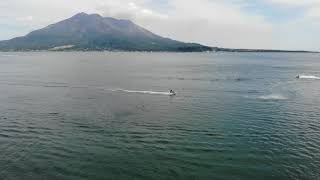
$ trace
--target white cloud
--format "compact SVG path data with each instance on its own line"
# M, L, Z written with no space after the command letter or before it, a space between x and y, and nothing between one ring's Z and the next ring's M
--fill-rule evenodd
M16 18L17 21L21 21L25 22L28 21L32 21L33 20L33 16L23 16L25 17L20 17Z
M168 6L171 8L162 13L157 12L147 7L148 1L136 1L136 2L121 0L123 1L105 1L98 6L99 12L107 16L130 19L142 26L158 34L168 37L183 41L196 42L214 46L239 47L258 47L264 48L271 45L272 41L268 36L272 30L272 26L264 21L263 16L250 16L240 10L237 6L219 1L200 0L194 1L176 0L170 0Z
M320 4L319 6L315 6L310 9L306 15L308 17L315 20L319 21L320 19Z
M143 1L137 1L136 3L131 1L121 0L123 1L104 1L100 2L96 8L97 9L99 13L105 16L110 16L118 18L129 19L133 20L140 19L164 19L168 18L166 15L158 13L149 8L142 6L147 2Z

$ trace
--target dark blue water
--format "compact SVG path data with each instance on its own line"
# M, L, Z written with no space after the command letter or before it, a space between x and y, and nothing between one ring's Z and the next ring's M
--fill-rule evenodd
M196 53L186 54L164 53L81 53L77 52L61 53L39 52L35 53L0 53L0 179L11 180L30 179L34 180L53 179L79 180L84 179L197 179L246 180L250 179L283 180L316 180L320 178L320 82L320 54L252 53ZM167 92L172 88L178 95L170 97ZM296 79L297 74L310 75L306 78Z

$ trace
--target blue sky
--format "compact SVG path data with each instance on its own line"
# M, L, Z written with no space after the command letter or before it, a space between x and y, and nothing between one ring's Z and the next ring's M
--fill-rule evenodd
M272 4L262 1L256 1L249 4L248 4L243 7L242 10L248 12L246 13L251 13L256 15L260 15L264 16L266 20L271 22L272 23L284 23L288 21L294 20L299 18L303 18L304 14L307 10L305 7L293 6L283 6Z
M291 49L320 50L320 39L318 35L320 31L320 0L195 0L120 0L116 1L112 0L0 0L0 40L8 39L18 36L24 35L31 31L61 20L69 17L79 12L96 13L106 16L129 19L142 26L160 35L183 41L193 42L197 42L208 45L236 48L256 48L279 49Z

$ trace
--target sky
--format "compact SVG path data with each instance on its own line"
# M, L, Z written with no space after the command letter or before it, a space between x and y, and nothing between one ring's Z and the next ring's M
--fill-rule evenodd
M188 42L197 42L205 45L232 48L253 48L272 49L295 50L311 50L320 51L320 0L0 0L0 40L4 40L19 36L25 35L29 32L70 17L79 12L94 13L98 13L104 16L108 16L123 19L129 19L141 26L157 34L177 40Z

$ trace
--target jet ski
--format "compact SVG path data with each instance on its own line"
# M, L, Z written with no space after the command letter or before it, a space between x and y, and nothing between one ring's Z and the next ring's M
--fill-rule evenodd
M172 90L170 90L169 95L171 96L175 96L176 94L176 92Z

